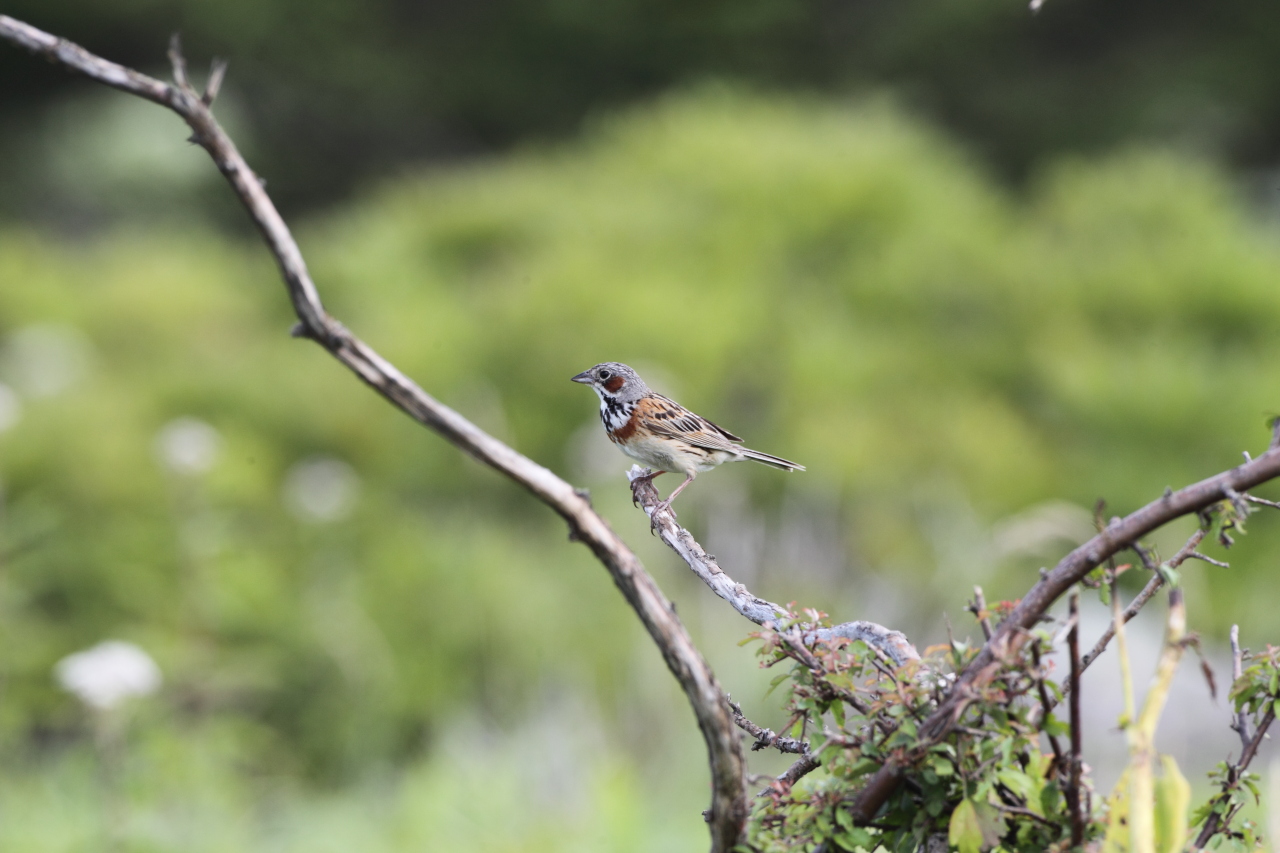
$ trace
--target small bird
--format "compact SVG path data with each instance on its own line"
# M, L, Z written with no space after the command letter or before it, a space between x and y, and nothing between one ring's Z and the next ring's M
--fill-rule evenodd
M625 454L648 466L652 470L645 478L651 479L665 472L684 474L686 478L657 509L669 509L673 500L699 473L709 471L727 461L750 459L785 471L805 470L804 466L741 446L742 439L669 399L650 390L633 369L621 363L605 362L572 377L572 381L590 385L601 398L600 416L608 436Z

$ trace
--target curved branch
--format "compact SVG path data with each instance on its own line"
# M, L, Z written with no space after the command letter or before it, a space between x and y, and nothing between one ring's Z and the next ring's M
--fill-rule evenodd
M1122 519L1115 519L1101 532L1068 554L1029 591L961 675L938 708L919 728L922 740L929 743L944 735L953 724L973 684L985 676L993 664L997 665L1014 641L1017 632L1030 630L1046 610L1071 587L1109 557L1128 547L1156 529L1179 517L1203 511L1219 501L1237 499L1240 493L1280 475L1280 425L1278 421L1270 448L1257 458L1177 491L1167 490L1163 496ZM903 774L897 762L889 761L873 776L851 807L854 817L861 821L870 821L896 789Z
M669 602L635 555L569 483L478 428L461 415L437 401L325 312L300 250L259 179L208 109L222 76L217 66L203 96L190 86L176 41L170 50L178 85L171 85L99 57L70 42L0 14L0 38L91 78L169 108L183 118L193 131L192 141L206 149L260 230L278 264L299 321L295 335L312 338L383 397L469 455L507 475L565 518L574 537L587 545L606 569L653 639L690 702L707 745L712 774L713 798L708 814L713 851L729 851L743 839L747 808L744 760L736 730L719 684Z
M743 616L761 626L774 625L779 617L794 618L794 614L786 607L755 596L742 584L736 582L724 572L713 555L708 554L684 527L678 525L670 509L660 507L661 502L656 488L646 475L651 472L639 466L633 466L627 473L634 497L650 518L652 527L667 545L679 555L699 579ZM852 621L831 627L805 631L805 636L825 641L837 636L863 642L883 652L899 666L920 659L918 652L902 632L890 629L872 622Z

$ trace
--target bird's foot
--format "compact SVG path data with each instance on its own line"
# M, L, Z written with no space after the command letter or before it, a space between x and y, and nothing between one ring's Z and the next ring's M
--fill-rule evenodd
M654 478L663 472L657 472L650 469L645 469L646 473L636 477L630 481L633 494L633 506L638 505L639 499L637 489L638 485L643 484L651 485Z

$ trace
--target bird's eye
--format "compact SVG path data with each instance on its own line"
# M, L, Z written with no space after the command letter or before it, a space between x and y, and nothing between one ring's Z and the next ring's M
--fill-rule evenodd
M613 375L610 371L606 369L599 371L598 378L601 380L607 380Z

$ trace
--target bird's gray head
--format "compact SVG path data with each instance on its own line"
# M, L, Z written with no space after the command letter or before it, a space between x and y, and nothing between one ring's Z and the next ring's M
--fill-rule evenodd
M572 381L590 385L595 390L602 400L614 400L625 403L638 400L649 392L647 385L631 368L624 364L613 362L606 362L597 365L573 377Z

